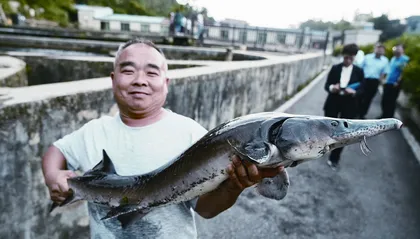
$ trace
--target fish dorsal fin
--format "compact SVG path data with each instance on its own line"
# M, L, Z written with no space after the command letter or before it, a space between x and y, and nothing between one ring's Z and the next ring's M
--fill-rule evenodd
M111 160L107 154L105 150L103 150L103 158L94 168L85 174L94 174L101 173L112 174L116 174L115 168Z

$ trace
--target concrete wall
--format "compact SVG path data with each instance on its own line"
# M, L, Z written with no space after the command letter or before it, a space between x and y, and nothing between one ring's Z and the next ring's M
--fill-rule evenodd
M7 56L0 56L0 87L13 87L26 86L28 83L27 84L26 64L25 62L16 58Z
M72 56L46 55L41 53L9 52L9 55L22 60L23 66L22 73L27 77L27 81L17 80L15 76L21 76L15 74L13 79L9 79L4 86L12 86L35 85L73 81L108 76L113 69L114 57L80 56ZM197 65L204 65L211 64L211 61L200 61L200 59L205 60L210 60L212 59L222 61L226 58L227 53L222 49L205 49L188 48L162 47L163 51L168 59L185 59L183 60L168 60L169 69L176 69L190 67ZM236 61L255 59L265 59L261 56L245 54L237 52L233 54L233 60ZM25 69L25 62L26 64L26 72Z
M8 92L8 99L0 107L0 160L1 166L0 171L0 207L1 212L0 217L0 238L85 238L88 234L88 221L84 202L58 210L51 215L47 215L49 203L48 192L43 180L41 168L41 157L52 142L80 127L93 118L115 113L116 107L113 100L110 79L107 77L88 80L15 88ZM172 80L166 106L176 112L194 118L205 127L209 129L225 121L244 114L272 110L276 108L303 83L315 76L322 69L324 61L323 54L313 54L289 56L251 62L232 62L214 65L169 71L169 76Z

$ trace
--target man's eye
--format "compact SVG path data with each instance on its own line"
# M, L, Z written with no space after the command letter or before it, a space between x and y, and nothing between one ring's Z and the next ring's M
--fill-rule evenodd
M155 72L148 72L148 75L155 76L159 75Z
M124 73L132 74L134 72L131 70L125 69L121 71Z

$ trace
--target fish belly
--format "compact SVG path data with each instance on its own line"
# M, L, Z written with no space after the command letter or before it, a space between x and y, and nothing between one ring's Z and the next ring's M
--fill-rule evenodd
M220 174L215 177L211 179L205 181L201 183L196 185L186 192L178 197L172 202L174 203L178 203L191 200L202 195L212 191L216 189L221 183L227 179L228 179L228 175L226 174Z

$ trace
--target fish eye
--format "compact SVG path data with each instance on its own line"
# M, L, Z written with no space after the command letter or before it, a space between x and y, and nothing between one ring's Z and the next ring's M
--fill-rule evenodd
M331 125L335 127L339 125L339 122L337 121L333 121L332 120Z

